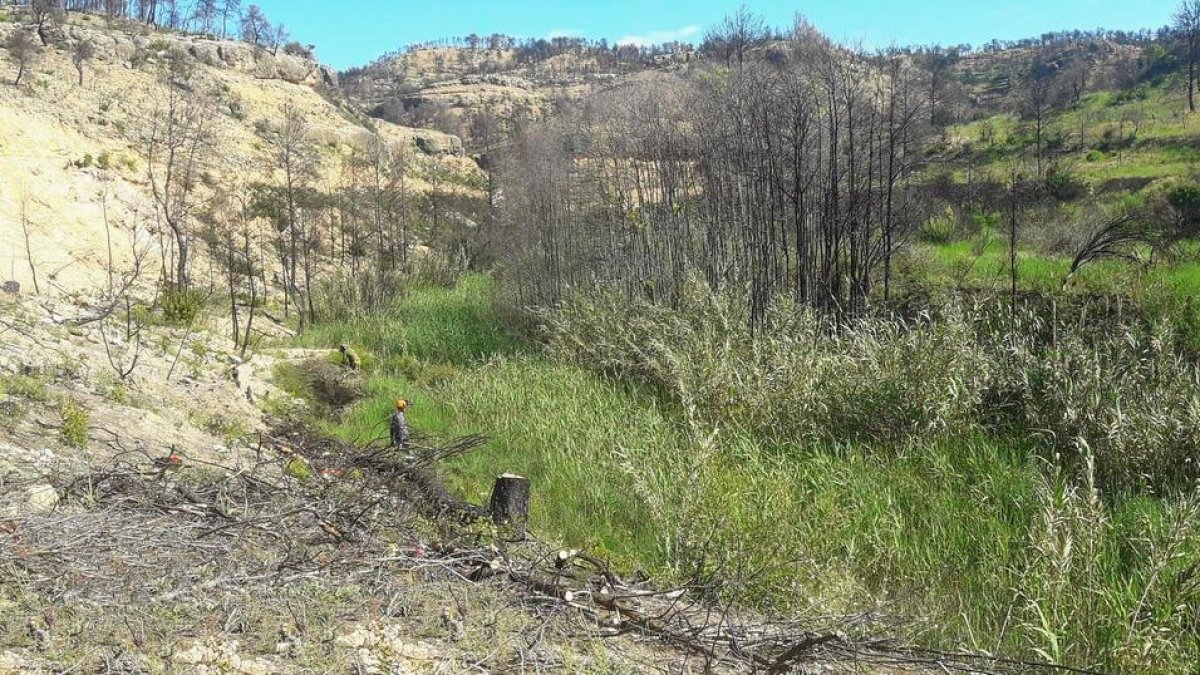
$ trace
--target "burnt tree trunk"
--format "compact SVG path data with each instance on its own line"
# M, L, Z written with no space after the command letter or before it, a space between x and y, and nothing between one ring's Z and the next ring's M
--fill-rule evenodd
M488 511L495 525L512 527L523 533L528 522L531 490L531 481L523 477L507 473L497 477L492 490Z

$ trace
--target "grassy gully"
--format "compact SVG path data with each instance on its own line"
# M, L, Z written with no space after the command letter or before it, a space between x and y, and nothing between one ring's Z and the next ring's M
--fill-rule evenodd
M415 430L436 436L483 432L493 439L486 447L445 467L460 494L481 501L497 472L516 471L535 480L534 525L538 532L565 545L593 547L628 570L640 566L665 583L693 583L717 599L796 615L816 623L847 615L868 616L854 628L892 632L919 643L973 649L1115 670L1185 671L1198 658L1195 563L1200 504L1188 485L1156 483L1146 468L1164 460L1186 465L1191 447L1181 435L1176 459L1140 457L1138 451L1170 451L1170 431L1190 422L1188 394L1169 385L1172 378L1195 377L1190 365L1146 356L1154 337L1141 344L1065 344L1042 350L1013 340L1038 331L989 332L964 312L903 330L884 321L830 334L813 317L786 320L753 334L721 299L698 293L678 311L604 298L578 302L540 318L549 347L537 348L510 335L494 313L491 279L475 275L451 287L411 288L385 312L315 326L301 340L308 347L355 343L367 364L367 399L324 420L329 433L358 442L386 435L385 420L396 395L416 400L410 418ZM1113 377L1126 377L1130 386L1105 389Z

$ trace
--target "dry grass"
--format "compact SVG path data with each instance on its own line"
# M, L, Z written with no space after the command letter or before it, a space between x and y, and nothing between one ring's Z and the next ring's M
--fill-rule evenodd
M0 652L29 668L148 671L210 667L226 672L290 672L308 668L329 672L534 667L566 668L583 672L637 671L664 656L632 643L611 647L574 639L590 620L552 600L529 598L505 577L469 584L465 576L501 556L515 566L552 556L543 544L504 545L487 529L428 519L429 504L378 456L298 434L276 436L260 446L262 461L235 469L185 458L182 469L162 473L142 454L131 451L84 475L62 472L2 485L8 504L0 531ZM23 507L11 499L46 481L54 485L62 500L51 508ZM279 467L288 460L312 464L311 477L289 478Z

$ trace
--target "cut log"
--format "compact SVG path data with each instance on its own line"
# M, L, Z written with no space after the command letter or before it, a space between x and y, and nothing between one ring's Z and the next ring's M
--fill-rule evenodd
M507 526L516 528L522 535L528 522L531 492L531 481L523 477L508 473L498 476L494 484L489 504L489 513L494 523L499 526Z

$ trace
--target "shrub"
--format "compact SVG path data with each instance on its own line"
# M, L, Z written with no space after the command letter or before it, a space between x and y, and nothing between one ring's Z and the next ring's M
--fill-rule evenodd
M1085 195L1088 187L1072 172L1070 168L1062 164L1055 163L1048 169L1044 182L1046 190L1060 200L1064 201L1078 199Z
M1107 155L1102 151L1098 149L1092 149L1086 156L1086 161L1091 163L1102 162L1107 159Z
M63 443L69 447L77 449L86 449L88 442L89 413L73 399L64 397L60 404L61 425L60 436Z
M745 431L767 443L799 446L897 442L993 431L1025 437L1069 468L1080 469L1091 457L1100 486L1137 491L1184 485L1200 476L1194 457L1200 456L1200 367L1172 351L1176 340L1167 327L1110 326L1080 310L1076 318L1059 318L1057 327L1035 309L1022 310L1015 323L1006 308L982 308L968 315L950 305L914 321L870 317L836 325L782 302L753 330L735 301L695 289L676 310L605 294L567 302L560 311L542 314L551 353L576 364L661 386L699 415Z
M283 48L284 53L290 55L312 60L315 57L313 47L304 45L298 42L293 41L286 44Z
M361 378L354 372L326 360L312 359L303 363L300 368L307 389L315 401L331 408L342 408L364 397L365 392Z
M950 243L955 238L957 231L957 220L952 209L948 207L941 215L932 217L920 226L919 235L921 240L927 243L938 245Z
M47 378L35 375L11 375L0 378L0 395L5 393L9 395L39 402L45 402L51 399L46 379Z
M162 293L159 302L163 317L163 321L169 325L182 326L191 325L199 315L207 301L207 297L204 292L196 289L168 289Z
M429 253L415 258L411 265L409 276L411 284L416 287L430 287L453 288L466 273L466 266L461 262L440 254Z
M988 367L986 355L974 344L970 325L963 317L907 325L876 319L849 325L832 325L809 312L781 305L773 309L764 325L753 330L735 304L722 297L705 296L693 287L684 306L675 311L610 296L570 303L559 313L544 316L552 352L576 362L613 373L633 376L663 386L702 415L717 415L772 443L838 443L850 441L896 440L918 435L970 428L984 389Z
M295 458L288 461L284 468L284 474L303 482L313 479L315 474L310 463L306 460L302 458Z
M1144 83L1130 89L1125 89L1112 98L1110 105L1114 106L1119 106L1127 103L1148 100L1150 93L1150 87Z
M340 272L319 281L313 291L313 301L317 315L327 322L338 322L385 314L395 309L397 303L405 293L406 285L403 277L399 273L365 274L356 275Z

